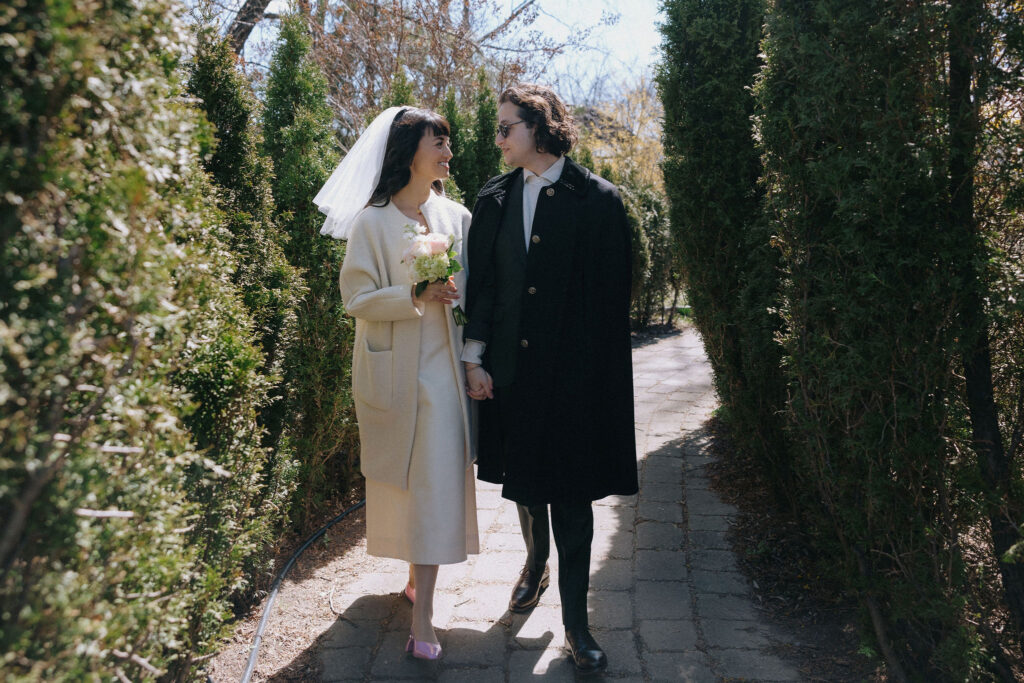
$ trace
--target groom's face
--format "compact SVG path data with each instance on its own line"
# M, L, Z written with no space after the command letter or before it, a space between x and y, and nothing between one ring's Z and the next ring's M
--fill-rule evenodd
M518 107L511 102L503 102L498 109L498 126L509 126L507 136L503 136L499 130L496 134L495 144L501 149L505 163L514 168L524 166L531 157L536 154L536 147L533 130L524 123Z

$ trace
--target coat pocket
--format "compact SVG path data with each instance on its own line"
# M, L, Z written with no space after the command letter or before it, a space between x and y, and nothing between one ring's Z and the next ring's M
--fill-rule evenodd
M372 351L367 343L362 352L353 364L353 394L355 399L379 410L390 410L392 397L393 369L393 355L392 350Z

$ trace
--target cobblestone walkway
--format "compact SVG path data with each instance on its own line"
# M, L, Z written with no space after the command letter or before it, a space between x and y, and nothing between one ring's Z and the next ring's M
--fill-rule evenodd
M709 367L697 335L689 330L634 349L638 463L641 481L640 496L596 502L590 604L592 631L610 658L606 679L638 681L800 680L797 670L772 653L786 647L786 639L763 622L725 537L736 509L718 500L705 475L707 437L701 427L715 406ZM319 640L318 654L324 681L387 681L401 679L509 683L539 678L556 681L574 681L574 671L564 649L557 590L557 563L553 554L551 587L530 615L512 615L505 608L525 555L513 504L500 498L498 487L481 483L478 492L482 553L463 564L441 567L435 604L435 622L445 653L440 662L422 662L403 655L412 609L398 593L406 581L406 566L400 562L363 557L359 576L334 579L332 605L341 615Z

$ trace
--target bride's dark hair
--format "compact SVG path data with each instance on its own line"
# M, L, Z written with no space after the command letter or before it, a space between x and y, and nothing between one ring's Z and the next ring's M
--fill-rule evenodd
M380 178L369 200L368 205L386 206L393 195L407 185L411 177L411 165L420 142L427 130L432 131L435 136L451 136L448 121L440 115L427 109L408 108L400 111L394 118L389 133ZM433 191L443 195L443 183L436 179L432 184Z

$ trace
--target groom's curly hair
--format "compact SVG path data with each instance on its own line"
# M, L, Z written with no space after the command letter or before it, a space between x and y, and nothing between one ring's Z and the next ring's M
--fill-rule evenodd
M411 165L421 140L428 130L437 136L450 137L450 127L448 122L442 115L427 109L409 107L398 112L394 118L389 132L379 180L369 200L368 205L379 206L386 206L393 195L407 185L411 177ZM443 183L439 179L431 185L437 194L444 195Z
M537 151L561 156L569 152L579 139L574 119L569 113L564 103L552 89L543 85L526 83L510 87L502 92L499 98L499 105L510 101L518 108L521 117L534 132Z

